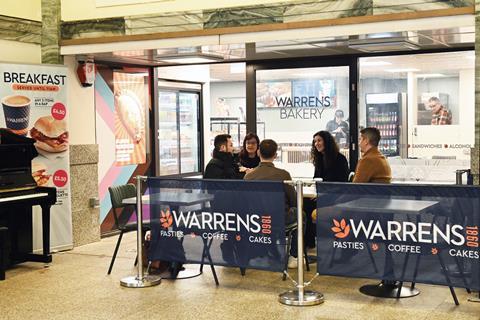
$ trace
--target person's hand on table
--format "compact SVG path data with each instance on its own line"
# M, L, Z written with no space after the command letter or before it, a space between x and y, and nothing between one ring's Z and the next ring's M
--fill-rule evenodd
M249 173L254 170L252 169L254 168L247 168L242 166L242 167L239 168L240 173L241 172Z

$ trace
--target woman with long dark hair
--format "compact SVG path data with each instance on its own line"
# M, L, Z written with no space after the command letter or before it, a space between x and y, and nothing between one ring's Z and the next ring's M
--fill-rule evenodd
M258 166L260 162L260 159L257 153L259 147L260 141L258 136L254 133L248 133L245 137L243 142L243 146L239 154L239 159L240 171L246 172Z
M311 158L315 168L314 178L322 178L323 181L332 182L348 182L349 168L347 160L339 151L339 148L333 136L327 131L319 131L313 135L313 138L311 150ZM315 222L316 216L316 199L309 199L304 202L304 208L305 212L309 213L307 216L305 232L305 245L309 248L315 248L316 230ZM315 210L315 217L311 216Z
M312 143L311 154L312 161L315 167L314 178L322 178L323 181L338 182L348 182L349 168L347 159L339 151L338 145L332 135L327 131L320 131L314 134Z

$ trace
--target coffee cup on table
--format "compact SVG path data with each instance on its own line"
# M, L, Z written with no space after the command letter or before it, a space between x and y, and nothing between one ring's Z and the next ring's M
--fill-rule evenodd
M6 125L8 129L17 134L25 136L28 131L29 120L31 99L25 96L19 95L11 95L5 97L1 99L1 101L3 108Z

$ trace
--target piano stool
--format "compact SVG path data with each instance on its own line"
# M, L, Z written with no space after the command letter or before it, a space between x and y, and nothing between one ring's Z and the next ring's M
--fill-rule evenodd
M8 228L0 226L0 280L5 280L6 259L5 255L7 254L7 250L8 232Z

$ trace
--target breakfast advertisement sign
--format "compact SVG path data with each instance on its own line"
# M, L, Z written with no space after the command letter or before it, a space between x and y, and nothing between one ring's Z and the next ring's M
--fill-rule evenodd
M51 243L52 249L67 249L72 247L72 228L69 161L69 139L67 93L67 68L62 66L7 64L0 63L0 97L2 106L0 110L0 128L6 128L17 134L32 138L39 155L32 160L32 175L38 186L57 188L57 202L51 209ZM33 224L34 231L33 250L41 248L41 209L34 207Z

